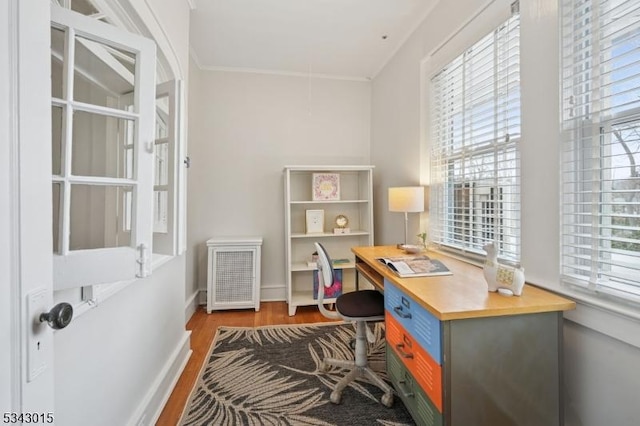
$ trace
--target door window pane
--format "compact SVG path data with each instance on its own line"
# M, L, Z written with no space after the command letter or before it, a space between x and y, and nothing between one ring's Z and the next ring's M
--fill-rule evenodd
M130 229L131 217L131 210L127 202L131 195L130 187L121 186L93 185L76 184L71 186L70 235L70 250L106 248L130 246L131 236L125 227Z
M72 174L76 176L94 176L120 178L133 178L134 135L135 121L80 111L76 111L74 115L72 145Z
M52 106L52 175L62 175L62 140L63 118L63 107Z
M51 27L51 93L52 97L62 99L63 97L63 66L65 33L61 30L53 27Z
M168 191L164 190L162 191L154 191L154 227L153 231L159 233L168 233L167 220L167 215Z
M135 54L84 38L77 37L75 43L74 86L74 100L101 106L126 109L127 105L119 105L119 98L124 95L128 95L134 93L135 71Z
M90 0L70 0L70 6L71 10L75 11L84 15L93 15L98 13L98 11L93 5Z
M155 151L155 180L154 184L164 186L168 184L168 174L169 152L169 147L168 143L163 143L161 144L156 144Z
M169 122L169 96L162 96L156 98L156 139L162 139L168 137Z
M60 219L61 218L60 211L62 190L61 189L61 184L57 183L52 183L52 223L53 245L53 253L58 254L60 253L60 245L59 236L61 224Z

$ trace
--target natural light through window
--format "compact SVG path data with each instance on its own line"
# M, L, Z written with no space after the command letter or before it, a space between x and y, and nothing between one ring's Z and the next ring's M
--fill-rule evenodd
M596 1L590 0L573 1L565 0L562 4L563 27L562 43L563 134L562 157L562 270L564 283L604 296L640 301L640 5L637 1L615 0Z
M431 80L432 94L431 106L432 134L431 171L431 239L443 249L458 251L468 255L484 255L483 245L495 241L499 248L501 258L515 262L520 260L520 167L518 148L520 137L520 112L519 15L517 11L509 20L454 59Z

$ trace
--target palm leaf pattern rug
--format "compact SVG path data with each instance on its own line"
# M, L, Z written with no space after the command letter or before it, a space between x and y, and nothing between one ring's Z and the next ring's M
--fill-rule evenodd
M254 328L218 327L208 359L190 396L181 419L180 425L351 425L377 425L394 426L415 424L400 399L396 395L393 407L388 409L379 402L382 391L365 381L356 381L343 391L341 405L332 404L329 399L332 388L345 375L345 369L333 368L327 373L319 371L321 360L326 357L354 359L350 341L356 336L353 324L335 323L271 326ZM377 323L374 329L377 341L369 346L369 360L376 365L384 366L385 349L383 323ZM386 374L381 370L380 375L386 379Z

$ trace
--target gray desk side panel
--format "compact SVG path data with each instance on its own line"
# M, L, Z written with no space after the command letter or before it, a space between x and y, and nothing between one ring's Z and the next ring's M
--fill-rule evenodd
M561 370L562 346L561 312L458 320L443 323L443 338L445 359L443 376L446 392L444 400L445 424L452 426L553 426L562 424L561 386L562 380Z

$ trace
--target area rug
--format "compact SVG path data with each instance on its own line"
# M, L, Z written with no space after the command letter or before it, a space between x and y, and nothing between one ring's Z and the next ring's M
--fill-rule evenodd
M356 381L343 391L341 404L332 404L329 399L332 387L345 375L345 369L333 368L328 372L321 372L319 368L322 359L327 356L344 359L354 359L350 343L356 334L353 324L320 323L316 324L272 326L255 328L219 327L209 355L182 415L180 425L352 425L377 425L394 426L415 424L400 399L396 395L393 407L387 409L379 401L383 391L365 381ZM384 365L384 335L383 324L376 324L374 331L377 341L369 346L369 358L376 365ZM379 375L387 379L383 370Z

